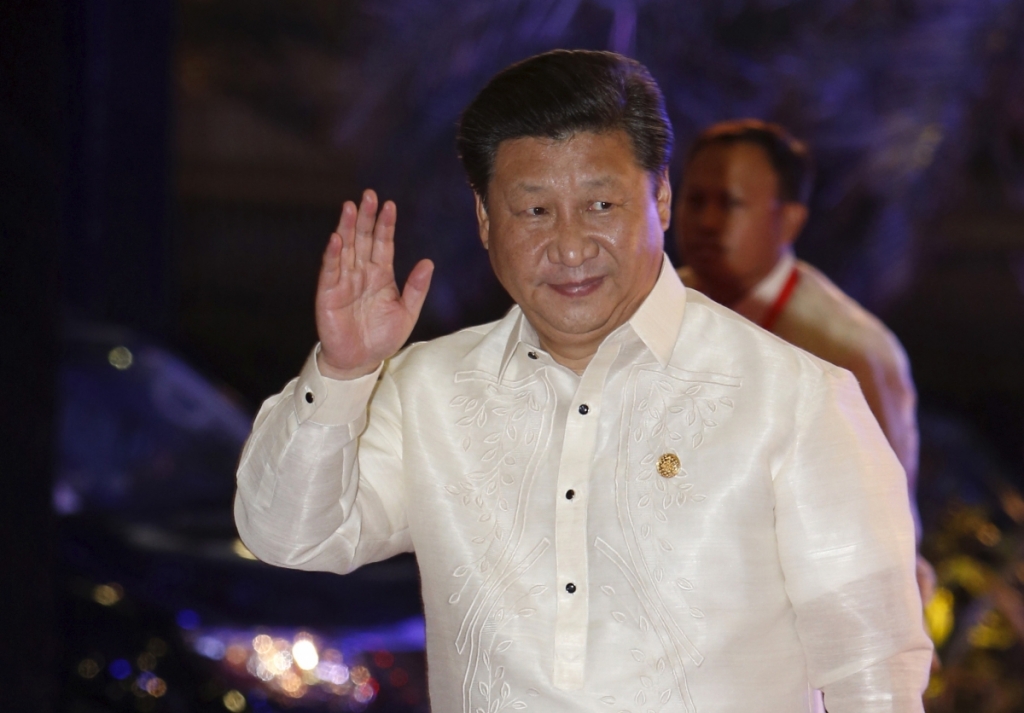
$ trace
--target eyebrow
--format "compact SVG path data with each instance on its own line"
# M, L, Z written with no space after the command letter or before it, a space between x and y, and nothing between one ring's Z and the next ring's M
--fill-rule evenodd
M620 181L614 176L610 175L606 175L601 177L587 180L583 182L583 186L588 188L599 187L603 187L617 185Z

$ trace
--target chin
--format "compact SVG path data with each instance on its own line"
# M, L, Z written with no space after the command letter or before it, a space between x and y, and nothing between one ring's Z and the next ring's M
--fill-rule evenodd
M730 283L735 281L735 277L727 265L718 260L698 260L686 263L702 280L717 283Z
M569 335L585 335L601 329L610 320L610 315L606 314L597 315L592 313L569 313L563 311L559 313L544 316L546 322L561 333Z

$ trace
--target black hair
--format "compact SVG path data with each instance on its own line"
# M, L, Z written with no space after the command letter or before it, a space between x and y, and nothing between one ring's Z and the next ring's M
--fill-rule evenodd
M503 141L526 137L539 137L562 140L581 132L602 133L623 129L629 136L637 163L654 175L663 171L671 157L673 134L664 106L664 99L658 86L644 66L636 61L611 52L554 50L517 62L494 76L462 113L457 133L457 148L471 187L485 201L499 146Z
M748 143L761 147L765 152L778 178L780 199L787 202L796 202L807 205L812 191L814 176L813 159L806 144L794 138L779 125L755 119L743 119L717 123L701 132L690 147L686 161L687 167L699 152L710 145L730 145L738 143Z

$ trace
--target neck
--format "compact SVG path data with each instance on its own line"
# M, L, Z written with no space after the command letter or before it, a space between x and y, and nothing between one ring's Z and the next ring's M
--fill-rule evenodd
M542 348L549 353L556 362L572 370L581 376L600 346L600 341L594 342L590 341L579 344L552 344L541 336L539 340Z
M706 295L716 302L722 305L730 308L744 299L749 293L750 289L741 285L732 283L724 283L720 282L716 283L701 280L699 287Z
M692 286L723 306L733 308L753 293L780 265L786 259L788 252L782 251L771 268L757 275L744 278L736 277L722 277L716 280L714 276L699 275L690 267Z

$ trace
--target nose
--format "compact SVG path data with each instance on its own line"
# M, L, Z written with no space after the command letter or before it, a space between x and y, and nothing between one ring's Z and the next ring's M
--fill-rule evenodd
M550 262L568 267L578 267L588 260L597 256L599 252L599 246L580 219L574 216L556 221L553 235L548 243L547 256Z
M700 206L694 207L688 209L692 215L692 223L702 235L718 235L722 230L725 220L725 213L719 201L709 200L703 202Z

